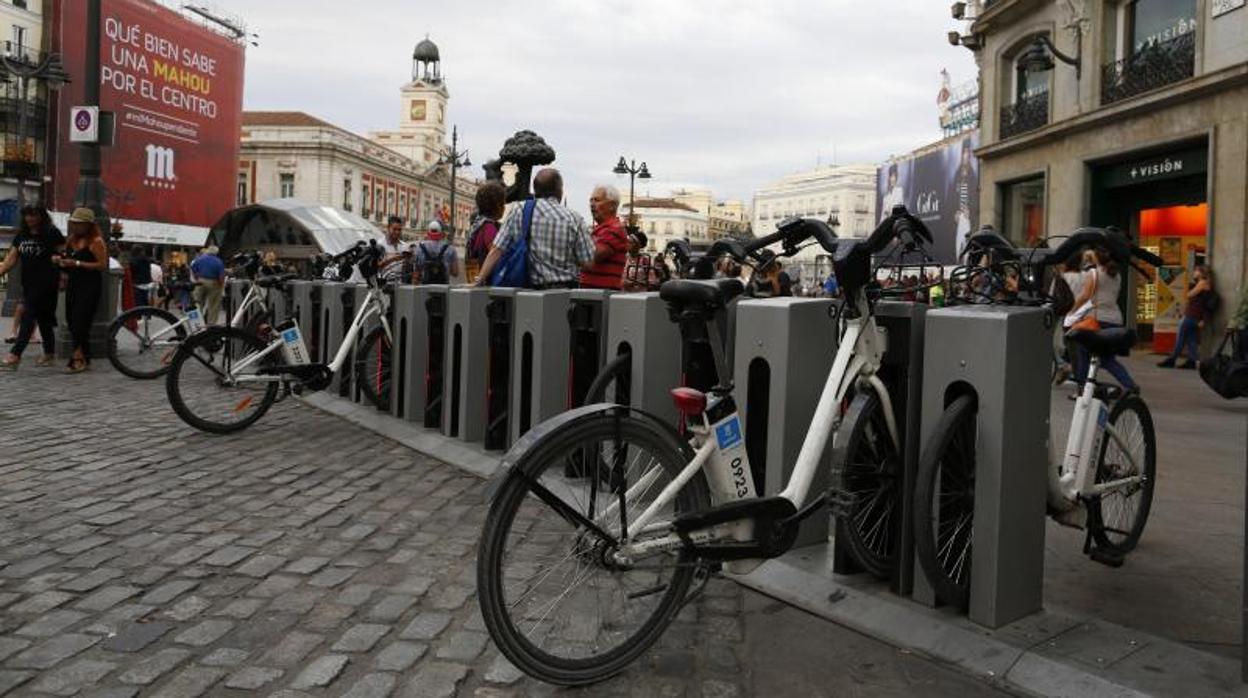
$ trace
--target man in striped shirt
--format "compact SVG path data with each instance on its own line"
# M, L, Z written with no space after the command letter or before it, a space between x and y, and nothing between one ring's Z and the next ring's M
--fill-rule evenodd
M593 191L590 198L590 207L595 225L591 235L594 246L593 262L582 269L580 276L580 287L618 290L622 288L624 271L628 252L628 236L617 215L620 202L620 194L616 188L606 185L599 185Z

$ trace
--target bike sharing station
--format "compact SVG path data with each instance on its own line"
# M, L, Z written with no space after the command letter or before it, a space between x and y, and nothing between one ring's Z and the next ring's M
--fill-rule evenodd
M1043 308L974 305L935 309L914 303L882 299L871 306L880 349L877 371L846 383L844 405L808 486L814 497L827 490L830 506L789 514L803 517L792 549L748 571L726 563L738 582L882 640L923 653L1028 692L1047 695L1183 694L1193 674L1141 671L1129 657L1109 668L1073 658L1105 642L1143 642L1191 667L1208 667L1207 656L1189 647L1046 607L1042 589L1047 497L1061 444L1050 444L1048 382L1053 316ZM704 344L739 408L741 448L749 455L751 489L772 500L790 484L831 369L852 370L856 363L839 364L838 328L845 322L833 301L803 299L738 299L717 282L705 282L714 290L686 293L726 305L707 321L720 329L692 339L670 302L656 294L401 287L394 290L389 415L366 403L352 404L333 389L305 400L451 464L487 477L499 466L499 450L524 441L537 425L583 403L599 371L621 356L620 382L605 393L676 427L680 417L668 389L690 382L690 344ZM290 308L321 357L333 356L362 296L349 284L292 281ZM969 529L963 559L940 558L950 579L970 589L965 599L931 581L916 558L914 490L946 494L964 487L964 508L927 512L935 531ZM971 473L925 472L923 454L942 433L957 438L956 428L966 428L975 463ZM855 439L872 430L888 432L892 445L874 462L855 460ZM855 500L854 482L861 482L893 508L856 525L851 516L871 511ZM1201 695L1235 694L1239 681L1220 668L1201 684Z

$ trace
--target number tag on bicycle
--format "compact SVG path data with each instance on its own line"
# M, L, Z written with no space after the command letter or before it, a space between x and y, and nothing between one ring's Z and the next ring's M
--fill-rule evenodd
M204 329L205 325L201 311L197 308L191 308L186 315L189 327L193 333Z
M310 362L310 356L298 326L292 319L276 327L280 334L282 341L282 352L287 363L291 365L302 365Z
M710 426L716 442L715 462L717 466L708 470L713 491L717 493L717 498L727 502L736 499L747 499L755 497L753 478L746 450L739 416L734 410L730 415Z

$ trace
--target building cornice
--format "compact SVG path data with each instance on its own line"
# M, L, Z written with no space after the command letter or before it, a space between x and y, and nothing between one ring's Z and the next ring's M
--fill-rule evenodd
M1134 97L1063 120L1024 134L982 146L975 151L976 158L982 160L1008 155L1072 136L1078 133L1109 125L1185 102L1248 85L1248 64L1240 64L1225 69L1187 79L1158 90Z
M248 140L241 144L240 159L254 159L259 156L281 157L285 155L328 156L339 156L349 161L353 166L370 169L375 173L410 182L422 187L428 187L450 192L450 183L431 178L425 175L396 167L389 163L375 161L356 151L331 142L304 143L285 141L264 141ZM472 182L458 178L458 191L464 193L472 193Z
M971 27L972 34L978 34L990 31L993 26L1012 21L1021 13L1032 8L1036 4L1036 0L995 0L976 17Z

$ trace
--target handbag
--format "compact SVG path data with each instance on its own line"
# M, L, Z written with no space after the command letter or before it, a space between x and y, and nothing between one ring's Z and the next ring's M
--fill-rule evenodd
M1092 286L1091 295L1087 301L1067 317L1069 321L1073 319L1067 326L1069 331L1079 331L1096 332L1100 330L1101 326L1096 316L1095 305L1099 274L1094 268L1091 281Z
M522 221L522 237L513 243L509 249L505 252L491 276L490 285L495 287L506 288L525 288L529 286L528 253L533 216L536 203L536 199L529 199L524 203Z
M1214 355L1199 362L1199 372L1202 379L1213 391L1228 400L1240 397L1248 397L1248 362L1236 360L1225 352L1229 341L1234 346L1233 334L1226 334Z

